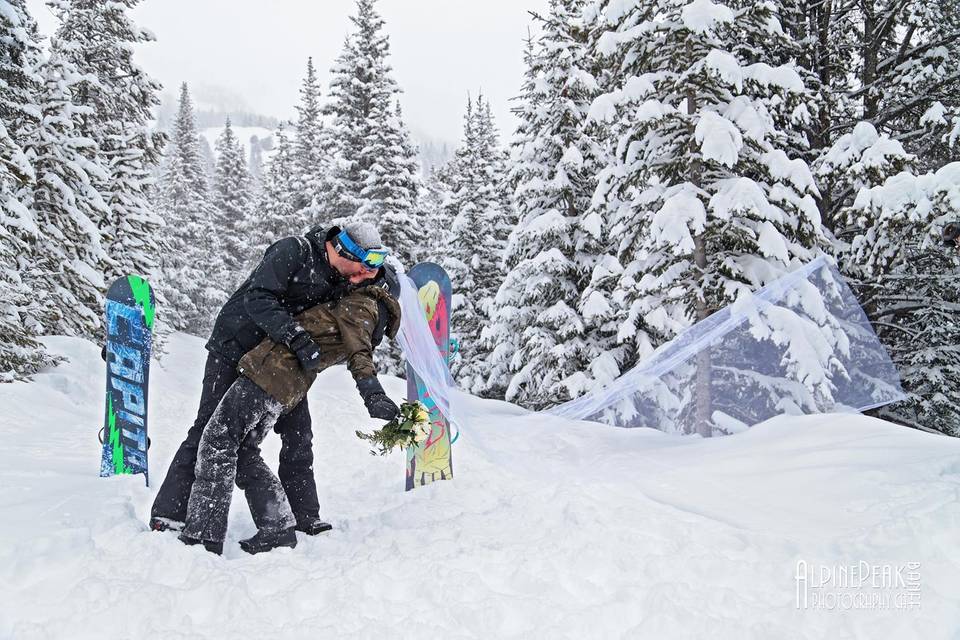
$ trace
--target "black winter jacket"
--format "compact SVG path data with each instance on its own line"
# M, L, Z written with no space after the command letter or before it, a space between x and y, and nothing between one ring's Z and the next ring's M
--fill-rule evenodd
M328 263L324 242L339 233L339 227L333 227L325 232L320 230L310 232L304 237L290 237L281 239L269 247L260 263L225 304L217 316L211 336L206 345L207 349L235 365L247 351L255 347L268 335L274 342L287 344L295 329L294 316L319 303L337 301L354 287ZM388 289L395 298L399 298L399 283L392 268L384 266L373 283ZM382 340L388 314L382 308L379 321L374 334L374 347ZM370 286L369 281L358 286Z

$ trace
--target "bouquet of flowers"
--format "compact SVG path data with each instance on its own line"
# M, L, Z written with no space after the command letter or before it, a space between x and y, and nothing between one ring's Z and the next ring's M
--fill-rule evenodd
M429 418L429 413L420 401L401 403L399 415L389 422L383 428L368 434L358 430L355 432L358 437L378 446L379 450L371 449L371 455L387 455L396 447L404 448L422 443L428 438L432 428Z

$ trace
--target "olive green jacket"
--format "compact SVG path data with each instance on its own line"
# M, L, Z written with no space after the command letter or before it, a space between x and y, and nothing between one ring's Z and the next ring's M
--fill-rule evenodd
M383 302L391 316L387 322L386 334L393 340L399 329L401 313L399 304L386 290L378 286L367 286L355 290L336 303L319 304L297 315L295 319L311 336L321 349L321 369L345 362L356 380L375 376L372 337L378 318L378 301ZM241 358L237 370L285 406L284 411L290 411L303 399L316 377L316 373L308 373L302 369L296 356L286 345L276 343L267 338Z

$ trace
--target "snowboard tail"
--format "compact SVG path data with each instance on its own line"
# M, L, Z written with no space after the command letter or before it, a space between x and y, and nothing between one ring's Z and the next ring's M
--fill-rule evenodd
M107 292L105 313L106 327L106 389L103 445L100 476L143 474L149 487L147 456L148 441L147 432L149 372L155 314L155 298L148 282L137 276L125 276L115 281Z
M450 431L450 424L430 396L424 384L408 364L407 369L407 397L409 401L420 400L429 412L432 430L426 441L416 446L408 447L406 453L405 490L410 490L438 480L453 479ZM411 268L407 275L414 281L420 302L436 344L448 364L450 359L449 312L451 306L452 286L449 277L443 268L433 263L422 263Z

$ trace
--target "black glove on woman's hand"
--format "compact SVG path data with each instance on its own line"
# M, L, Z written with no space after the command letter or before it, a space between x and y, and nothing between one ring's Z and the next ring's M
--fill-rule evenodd
M375 376L357 381L357 386L368 412L370 417L389 421L395 418L399 413L399 408L385 393L379 381Z
M321 359L321 349L306 331L298 332L289 342L288 346L298 359L302 369L311 373L316 373L322 368Z
M367 407L370 417L389 421L394 419L399 413L399 408L389 397L382 393L372 395L365 400L365 406Z

